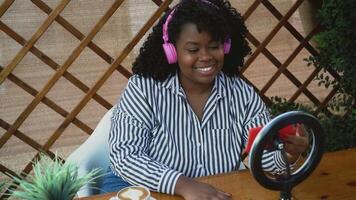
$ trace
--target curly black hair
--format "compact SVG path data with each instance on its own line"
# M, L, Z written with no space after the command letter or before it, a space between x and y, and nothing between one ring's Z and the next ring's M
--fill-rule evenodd
M232 7L229 1L225 0L182 0L172 9L175 9L172 19L169 23L168 28L168 32L169 42L175 45L178 38L182 30L182 26L187 23L191 23L196 24L199 32L205 31L211 34L214 40L223 42L227 37L231 37L231 48L229 53L224 56L224 64L222 71L228 76L237 76L239 72L239 68L243 66L244 62L244 57L249 54L251 50L246 40L245 35L247 30L241 15L236 9ZM154 27L141 48L138 56L133 64L133 73L146 77L151 77L156 80L163 81L167 79L171 75L177 72L179 68L177 63L169 64L165 56L162 46L163 42L162 35L162 28L171 10L164 15ZM211 4L206 2L207 1L211 2Z

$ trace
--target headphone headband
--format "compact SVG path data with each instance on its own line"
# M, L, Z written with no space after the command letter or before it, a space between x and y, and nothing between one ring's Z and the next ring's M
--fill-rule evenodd
M168 16L163 26L163 35L162 37L164 41L164 43L167 43L169 41L168 30L168 26L173 17L174 14L176 10L176 7L174 7ZM214 7L219 10L219 7L213 3L209 1L205 0L196 0L199 1L203 2L209 5Z
M169 39L168 36L168 25L169 23L172 19L172 17L175 11L175 8L173 8L173 9L169 15L168 16L163 26L163 37L164 43L167 43Z
M165 53L169 64L173 64L173 63L177 62L177 55L175 47L172 43L169 43L168 28L168 26L170 22L172 19L177 7L174 7L166 19L165 23L163 24L162 31L162 37L164 42L163 47ZM225 54L229 53L231 45L231 41L230 37L227 37L224 42L224 52ZM198 3L198 1L203 2L219 10L219 7L213 3L209 1L205 0L197 0Z

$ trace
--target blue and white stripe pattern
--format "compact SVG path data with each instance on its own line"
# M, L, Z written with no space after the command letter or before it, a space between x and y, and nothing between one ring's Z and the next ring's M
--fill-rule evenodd
M201 122L192 110L180 85L177 74L172 76L163 82L156 81L151 78L145 78L135 75L130 78L119 103L115 106L109 140L110 146L110 159L113 172L132 184L145 186L152 190L170 194L174 194L174 190L177 179L182 174L189 177L197 177L238 170L240 166L240 154L247 140L249 128L265 125L271 118L263 102L253 88L237 77L228 77L221 73L216 77L212 93L205 106ZM279 152L265 153L263 163L266 171L277 171L282 170L284 166Z

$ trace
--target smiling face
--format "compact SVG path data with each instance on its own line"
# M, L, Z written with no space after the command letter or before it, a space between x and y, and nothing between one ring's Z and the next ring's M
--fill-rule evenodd
M221 70L223 66L224 59L223 44L219 41L214 41L209 33L204 31L199 32L195 24L187 23L182 26L182 30L176 44L177 53L179 69L179 73L180 81L184 89L190 89L199 87L204 88L211 88L214 80L217 75Z

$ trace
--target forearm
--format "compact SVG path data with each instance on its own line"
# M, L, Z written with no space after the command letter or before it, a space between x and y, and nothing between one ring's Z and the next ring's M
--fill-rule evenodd
M266 152L263 154L262 161L262 166L264 170L264 171L273 173L279 174L284 172L286 168L286 164L284 161L281 151L276 151L278 150L270 152ZM299 158L297 157L296 159L294 156L290 157L287 154L287 158L289 162L291 168L295 167L294 166L295 161Z
M178 179L175 186L174 193L174 194L182 196L184 195L185 187L187 187L193 180L183 175L180 175Z
M202 183L195 180L182 175L178 178L175 189L175 194L178 195L182 196L184 199L189 200L214 199L229 200L231 200L231 194L221 191L208 184Z
M295 154L287 153L287 158L289 163L292 164L296 163L298 160L300 156L300 154Z
M141 156L131 154L118 159L112 161L112 165L117 174L119 175L129 183L135 185L143 185L147 187L151 190L169 194L174 194L174 188L180 173L174 170L173 170L159 162L155 161L151 158L146 155L139 155Z

